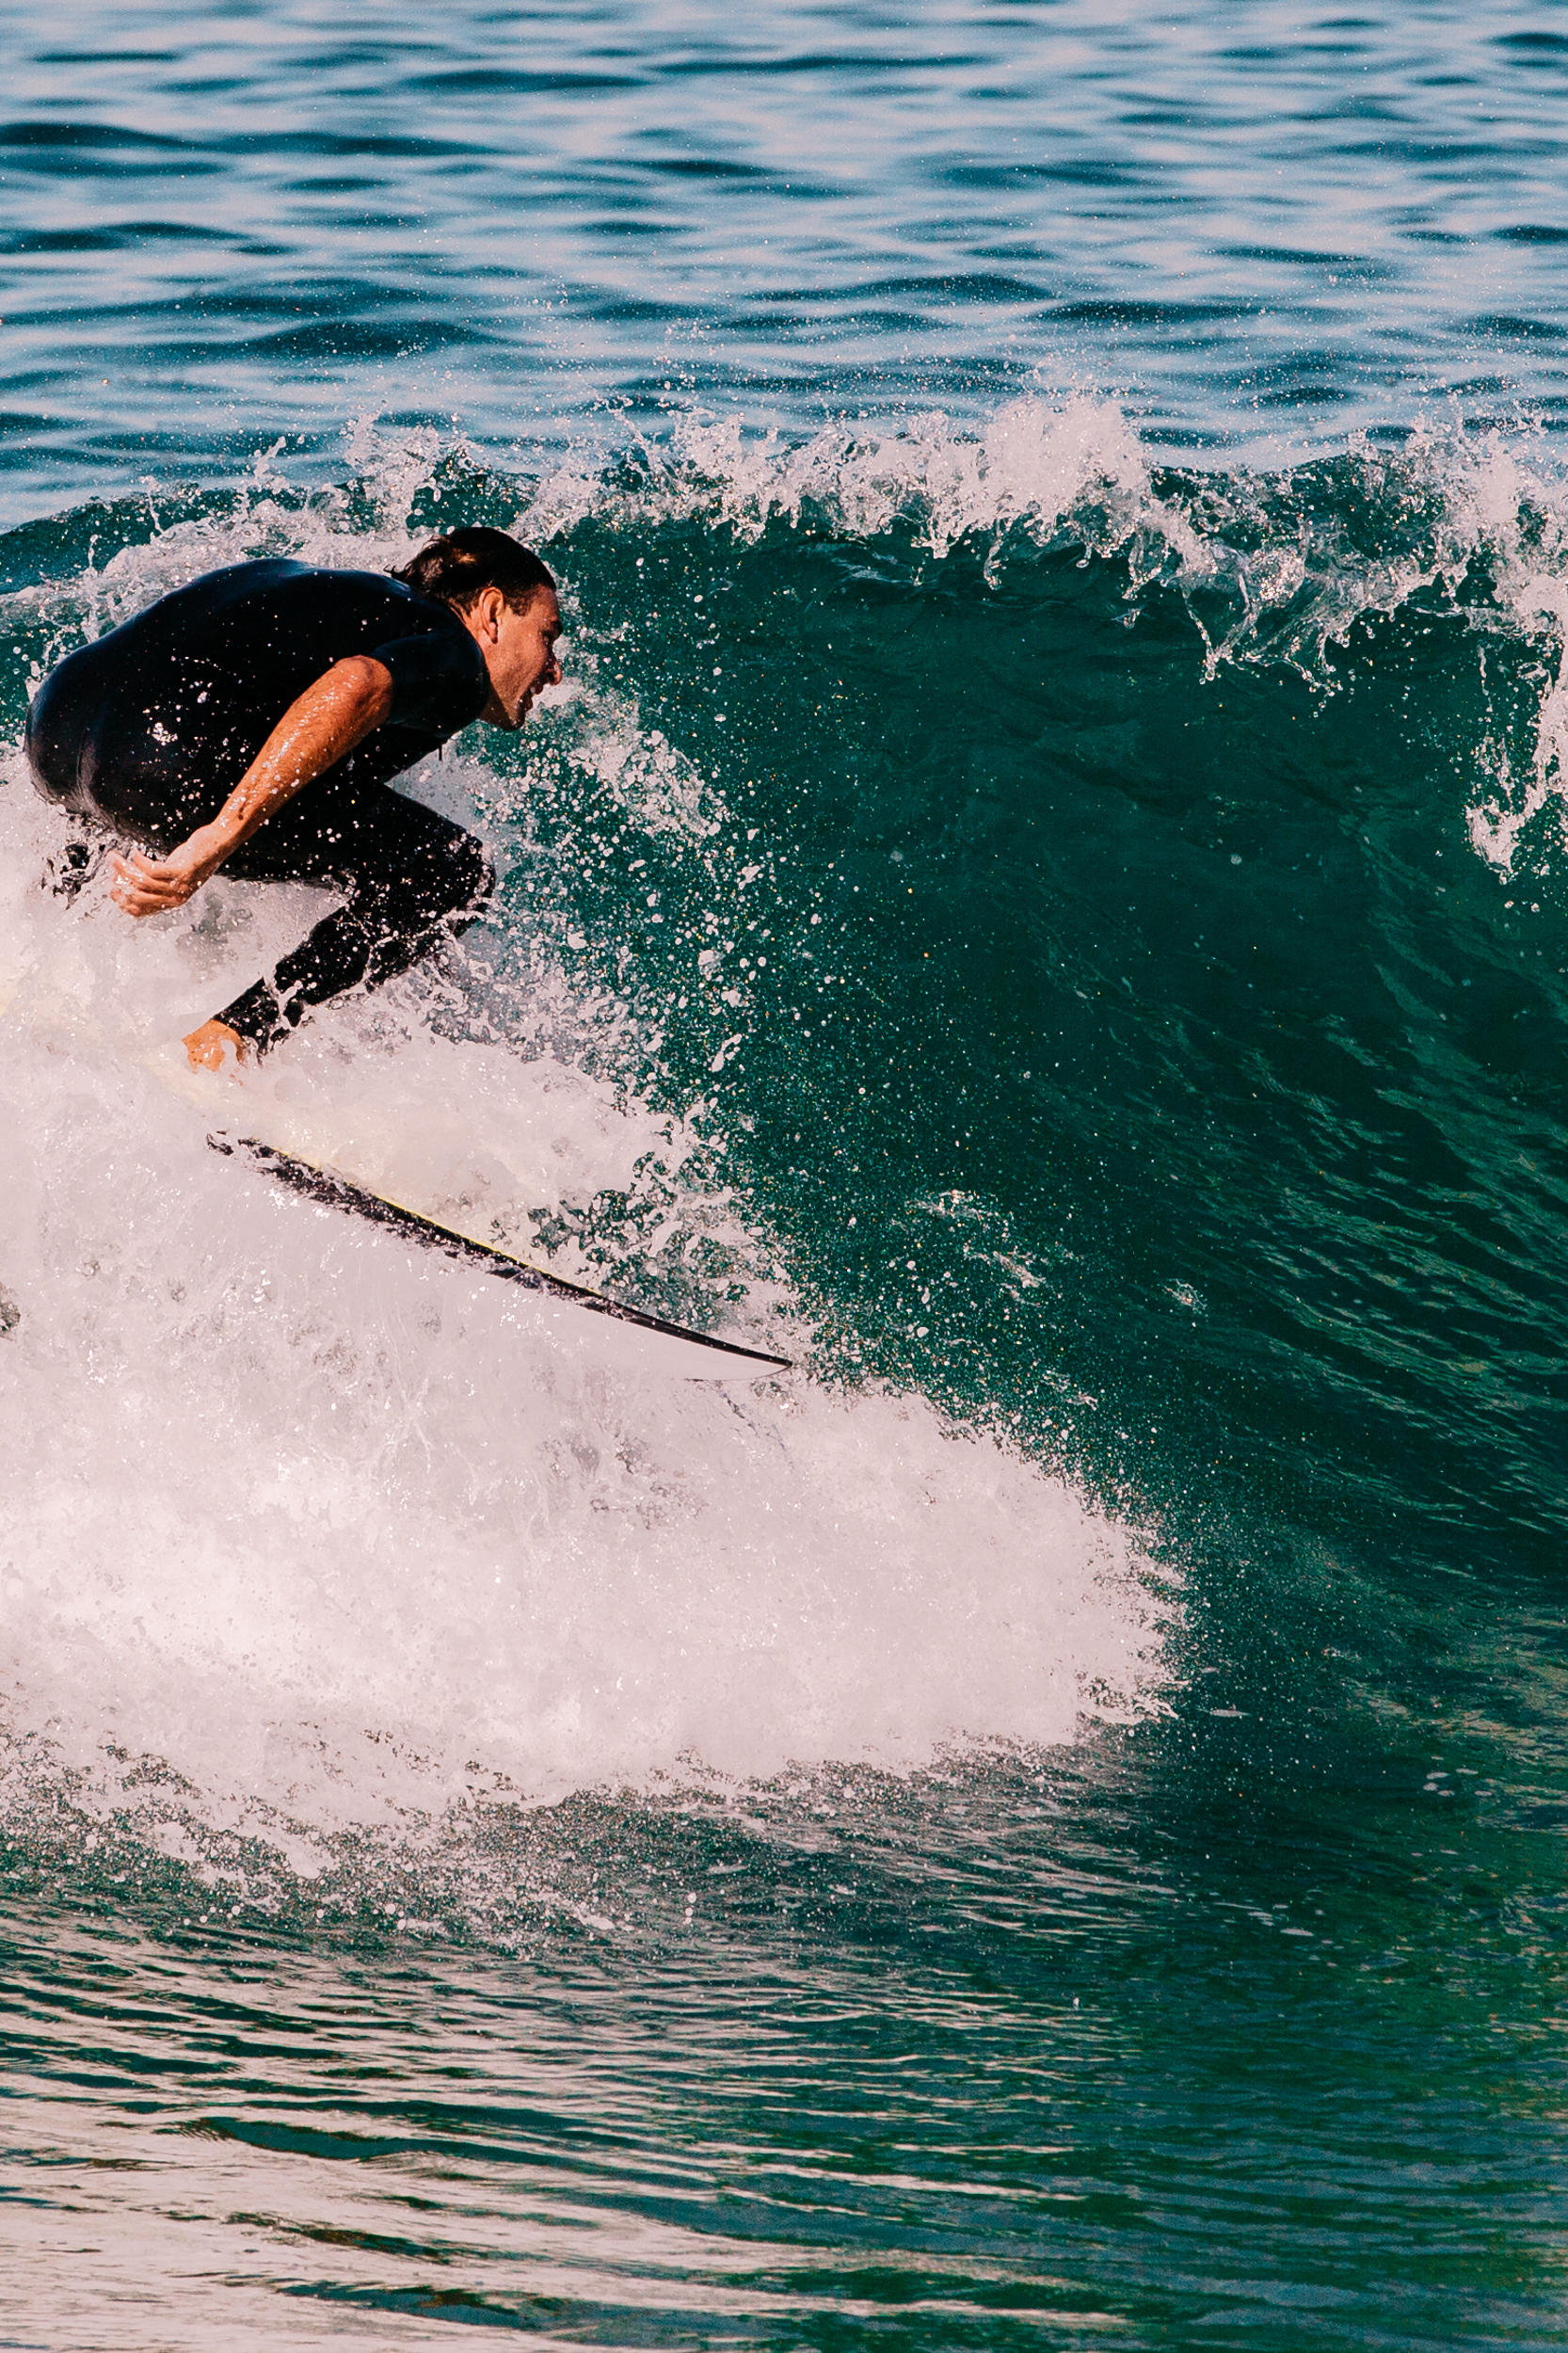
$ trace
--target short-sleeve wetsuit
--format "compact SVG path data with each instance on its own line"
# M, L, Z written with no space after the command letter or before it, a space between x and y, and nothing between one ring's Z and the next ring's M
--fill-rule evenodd
M224 872L247 879L309 881L343 890L346 903L316 925L300 947L216 1016L264 1049L286 1034L304 1010L362 981L373 985L411 966L456 919L477 914L490 885L489 859L478 840L388 785L481 713L490 691L481 648L451 607L424 598L384 574L315 568L283 559L236 565L196 580L63 660L40 687L29 712L26 747L33 776L43 795L166 855L216 815L289 706L340 659L371 654L392 674L389 717L336 765L302 788L225 861Z

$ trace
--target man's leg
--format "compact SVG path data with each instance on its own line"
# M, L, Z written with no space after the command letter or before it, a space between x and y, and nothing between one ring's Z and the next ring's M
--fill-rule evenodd
M248 841L224 870L239 878L316 881L346 891L346 904L318 922L300 946L214 1018L261 1053L289 1034L307 1009L360 984L376 986L412 966L434 947L441 936L480 914L493 880L489 858L478 839L386 786L347 792L327 784L307 790Z

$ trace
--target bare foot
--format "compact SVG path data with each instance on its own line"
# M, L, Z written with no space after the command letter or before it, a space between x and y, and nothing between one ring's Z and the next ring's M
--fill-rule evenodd
M210 1018L184 1039L191 1068L220 1071L231 1054L236 1065L249 1064L254 1059L250 1041L219 1019Z

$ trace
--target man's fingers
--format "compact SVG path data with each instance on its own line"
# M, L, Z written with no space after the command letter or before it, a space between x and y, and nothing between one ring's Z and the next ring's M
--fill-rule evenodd
M199 860L190 841L166 860L157 862L139 850L115 859L111 898L125 911L137 917L184 906L199 888L212 867Z
M182 906L192 893L190 882L164 866L157 866L137 852L135 865L120 857L115 860L115 877L110 895L124 912L139 917Z

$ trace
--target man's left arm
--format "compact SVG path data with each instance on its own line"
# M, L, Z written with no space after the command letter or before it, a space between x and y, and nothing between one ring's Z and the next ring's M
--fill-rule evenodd
M138 918L175 908L186 903L226 858L305 786L330 769L386 720L394 696L392 671L374 656L355 656L338 662L290 705L217 816L160 860L139 851L114 860L113 900L129 914Z

